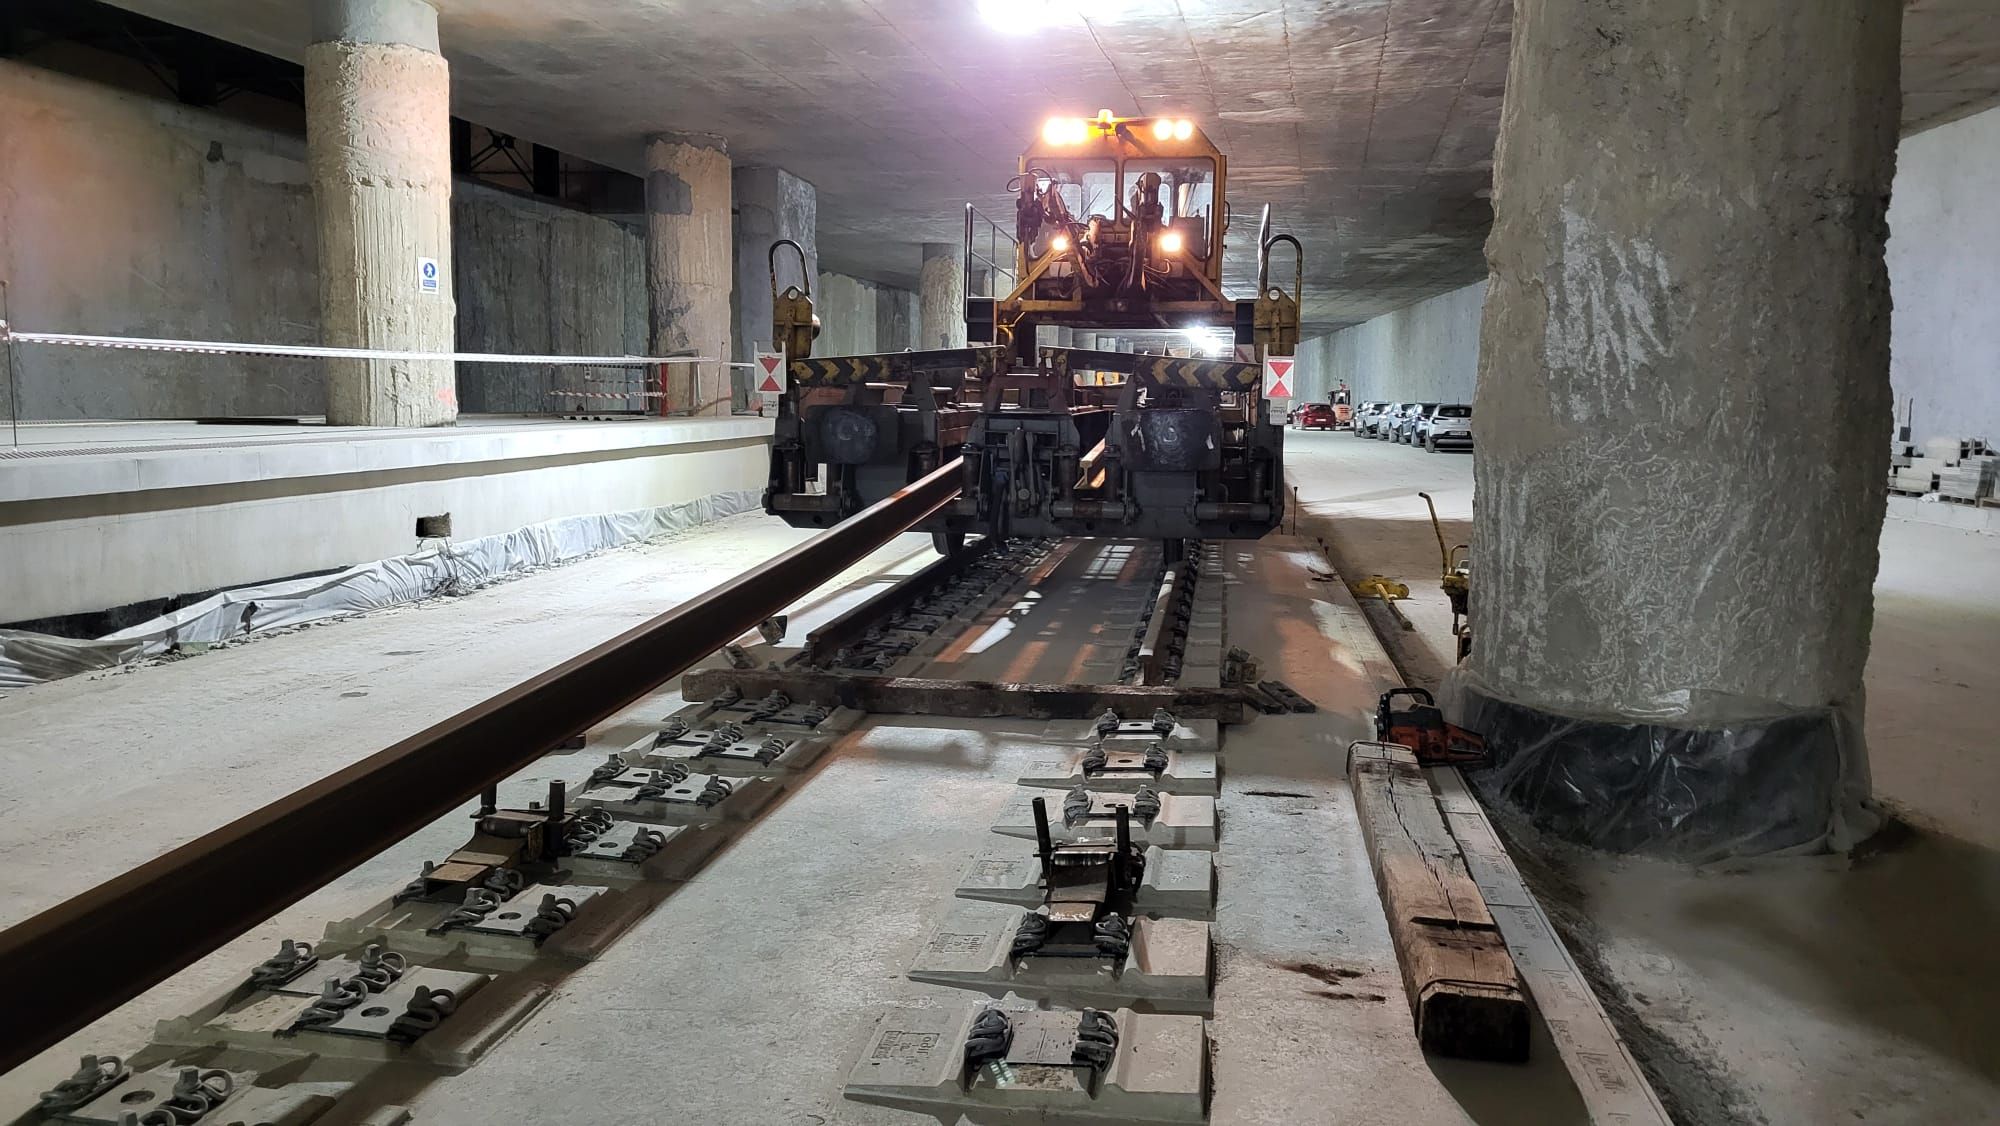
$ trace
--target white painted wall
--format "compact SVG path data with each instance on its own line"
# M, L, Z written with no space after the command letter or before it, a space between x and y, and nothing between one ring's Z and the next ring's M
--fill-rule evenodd
M2000 442L2000 211L1993 199L2000 182L2000 109L1995 109L1903 139L1889 214L1891 233L1887 248L1893 299L1891 377L1898 407L1914 399L1913 437L1978 437Z
M1479 331L1487 283L1483 281L1417 303L1343 331L1304 342L1300 351L1307 398L1324 401L1329 391L1343 378L1353 390L1355 402L1373 399L1457 402L1471 402L1478 362Z

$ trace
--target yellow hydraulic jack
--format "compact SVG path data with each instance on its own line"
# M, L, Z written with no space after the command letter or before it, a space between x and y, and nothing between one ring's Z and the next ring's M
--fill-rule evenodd
M1302 292L1303 272L1302 249L1297 239L1287 234L1265 235L1259 239L1264 251L1260 254L1259 289L1253 312L1253 335L1261 355L1290 356L1295 354L1299 341L1301 322L1299 296ZM1295 252L1295 285L1289 293L1280 286L1273 286L1269 279L1269 250L1278 243L1288 243ZM1270 210L1266 208L1263 224L1268 227Z
M773 347L784 353L787 361L811 357L813 340L820 334L820 323L813 309L810 266L802 246L790 239L779 239L770 246L768 259L773 307ZM788 286L780 293L777 281L777 258L780 247L790 247L798 258L803 285Z
M1469 545L1462 544L1447 549L1433 500L1428 493L1420 493L1427 505L1441 554L1441 587L1449 598L1453 613L1453 632L1457 642L1457 659L1461 661L1469 654L1472 642L1471 628L1469 624L1469 598L1470 576Z

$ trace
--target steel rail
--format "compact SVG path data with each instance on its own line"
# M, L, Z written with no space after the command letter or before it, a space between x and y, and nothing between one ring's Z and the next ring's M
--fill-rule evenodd
M0 981L7 982L7 1018L0 1022L0 1073L14 1068L533 762L559 743L620 711L944 506L960 493L962 464L957 459L836 526L733 579L531 679L0 933ZM309 750L310 736L304 736L280 754Z
M834 658L840 650L863 638L870 629L949 583L992 549L995 543L994 537L983 536L960 550L937 559L915 574L811 631L797 660L801 664L821 664Z

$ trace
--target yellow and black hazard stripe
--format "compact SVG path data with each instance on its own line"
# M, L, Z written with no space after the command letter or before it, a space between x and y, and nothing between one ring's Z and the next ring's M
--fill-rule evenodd
M868 382L905 382L919 372L969 372L988 377L1003 370L1004 349L995 345L975 348L931 350L842 357L811 357L792 360L787 364L791 385L795 387L841 387Z
M1091 370L1132 373L1135 378L1156 385L1222 391L1242 391L1258 387L1261 377L1261 366L1254 363L1045 347L1040 350L1040 360L1045 369L1058 377L1067 376L1074 371Z
M1142 356L1135 365L1134 373L1137 378L1163 386L1192 388L1221 391L1242 391L1259 387L1261 373L1260 365L1240 362L1160 356Z
M788 373L791 385L795 387L836 387L886 379L888 372L885 356L858 356L850 357L805 358L788 361Z

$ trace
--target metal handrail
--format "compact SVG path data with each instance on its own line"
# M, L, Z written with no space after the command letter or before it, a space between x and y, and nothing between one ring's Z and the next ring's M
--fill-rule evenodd
M7 983L9 1007L0 1027L0 1073L14 1068L540 758L552 748L635 702L952 501L961 492L962 462L956 459L847 520L743 574L474 707L1 932L0 980Z
M979 212L971 203L966 203L963 233L964 267L964 291L967 297L997 297L1003 292L1010 292L1018 283L1018 273L1014 266L1015 257L1014 250L1019 242L999 224ZM972 287L973 266L975 262L985 264L989 281L988 292L975 294ZM974 250L976 221L985 224L987 231L987 254L981 255ZM998 260L1001 240L1005 240L1009 249L1007 265L1003 267ZM998 287L997 281L1003 274L1011 282L1004 291Z

